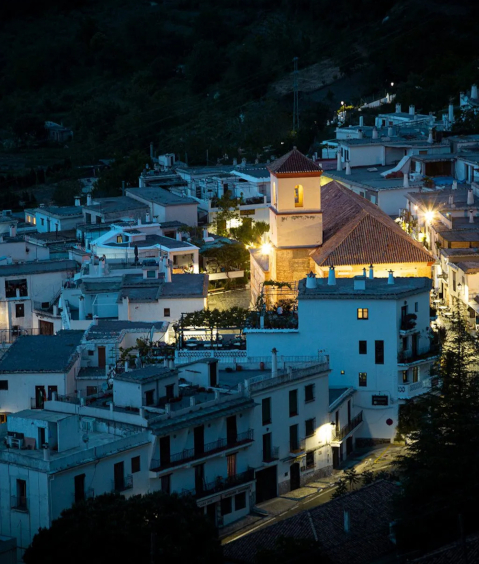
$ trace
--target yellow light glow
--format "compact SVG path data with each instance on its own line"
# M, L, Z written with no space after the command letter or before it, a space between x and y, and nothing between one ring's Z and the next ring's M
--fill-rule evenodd
M426 212L425 213L425 219L427 223L431 223L431 222L434 218L435 212L431 210Z
M272 249L272 247L270 243L264 243L261 248L261 251L263 255L269 255Z

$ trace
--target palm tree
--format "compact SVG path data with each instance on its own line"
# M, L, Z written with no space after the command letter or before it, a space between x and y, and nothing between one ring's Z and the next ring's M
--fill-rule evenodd
M351 491L352 490L354 486L358 484L360 480L360 477L357 472L355 468L354 467L350 469L345 471L345 478L348 483L349 481L349 485Z

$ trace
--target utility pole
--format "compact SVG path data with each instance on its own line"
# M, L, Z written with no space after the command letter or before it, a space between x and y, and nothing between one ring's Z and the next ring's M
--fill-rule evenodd
M299 109L298 86L298 57L294 57L293 60L294 65L293 78L293 92L294 96L293 103L293 133L299 131Z

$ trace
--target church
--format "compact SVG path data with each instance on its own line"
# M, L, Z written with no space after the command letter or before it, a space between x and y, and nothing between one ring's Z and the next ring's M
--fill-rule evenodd
M271 185L270 226L267 243L259 249L250 249L251 277L251 302L254 306L266 281L287 282L294 291L298 281L305 277L311 271L319 277L327 277L330 269L334 267L336 277L349 277L363 274L363 269L373 265L376 276L386 277L391 269L396 276L431 276L431 267L435 259L421 244L410 237L387 215L374 204L335 181L321 186L322 169L295 148L269 166Z

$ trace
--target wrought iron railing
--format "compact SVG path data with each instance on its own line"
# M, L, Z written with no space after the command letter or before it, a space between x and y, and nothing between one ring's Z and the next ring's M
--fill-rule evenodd
M125 475L122 480L113 480L112 483L112 490L115 492L121 492L133 488L133 476L131 475Z
M232 488L254 480L254 469L251 468L243 472L230 476L224 477L218 476L214 481L208 482L204 481L201 488L187 490L187 489L181 491L180 495L185 496L192 496L196 498L200 498Z
M332 441L341 441L359 425L363 420L363 411L360 411L347 425L338 430L333 432Z
M197 449L193 448L187 449L172 455L163 460L157 459L152 459L150 467L152 471L164 469L173 466L180 465L192 460L205 457L239 445L254 441L254 432L252 428L242 433L237 434L234 438L224 438L205 444L203 448Z
M263 450L262 453L262 458L263 462L271 462L279 459L279 447L271 447L271 448Z
M425 360L431 357L436 356L440 354L440 348L439 344L433 344L427 347L419 348L413 352L412 350L400 351L398 354L398 363L409 363L421 360Z

